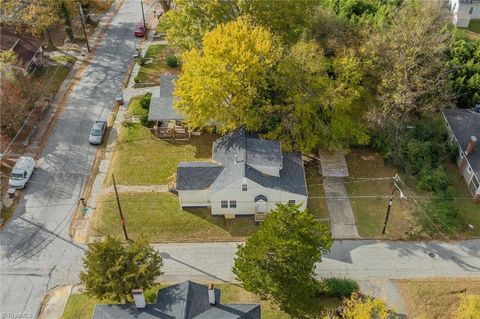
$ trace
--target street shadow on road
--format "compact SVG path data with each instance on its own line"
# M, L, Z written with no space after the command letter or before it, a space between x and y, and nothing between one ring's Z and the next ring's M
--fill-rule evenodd
M451 242L428 241L422 242L387 241L367 240L337 240L332 248L331 252L325 255L324 258L335 260L350 264L354 263L352 254L355 250L364 248L373 245L378 245L379 250L383 248L394 252L395 256L400 258L405 257L416 257L420 260L426 258L434 260L438 260L449 261L456 264L466 271L480 272L480 239ZM474 257L478 257L478 264L474 264L464 261L467 256Z

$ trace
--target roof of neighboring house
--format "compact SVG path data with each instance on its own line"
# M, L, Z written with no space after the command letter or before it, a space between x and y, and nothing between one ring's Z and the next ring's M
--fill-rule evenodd
M203 189L209 188L215 191L221 190L238 181L243 178L247 178L265 187L306 196L307 192L303 163L300 153L282 153L280 143L275 141L264 140L255 135L246 133L244 129L238 129L220 138L213 143L213 154L212 159L224 169L211 172L204 177L199 173L195 174L201 179L206 179L206 182L192 181L184 181L195 178L185 174L185 169L184 164L180 165L177 170L177 190L179 182L182 188L185 184L201 183L207 186ZM263 166L268 166L281 168L279 177L265 174L252 167L252 165ZM214 181L210 183L213 173L218 174Z
M4 28L0 28L0 51L7 51L11 49L15 52L20 61L16 65L22 68L26 68L34 57L37 52L42 46L44 42L40 40L24 34L19 34Z
M92 319L128 319L132 318L139 319L171 318L180 319L260 319L260 305L256 304L222 304L218 302L214 305L209 304L208 291L208 287L190 281L186 281L178 284L161 289L158 291L156 304L147 304L145 309L137 309L134 304L122 305L96 305ZM215 289L215 299L219 301L221 294L220 289Z
M159 121L178 120L182 120L183 116L176 110L174 108L173 104L176 99L173 95L174 87L174 82L178 77L174 75L161 75L160 80L160 97L152 97L149 108L148 121Z
M207 189L213 183L220 173L224 168L224 167L218 164L209 162L180 162L177 168L177 173L176 190L198 190Z
M471 136L476 136L477 140L477 144L472 154L468 155L468 160L475 174L480 178L480 113L476 113L469 109L448 109L442 111L445 117L462 150L465 151Z

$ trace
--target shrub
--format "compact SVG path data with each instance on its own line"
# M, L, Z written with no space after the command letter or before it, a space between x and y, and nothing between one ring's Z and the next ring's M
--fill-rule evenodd
M70 41L73 42L74 40L74 35L72 29L70 27L66 27L65 30Z
M324 278L319 282L318 293L325 296L341 298L348 298L354 293L359 291L359 287L358 283L354 280L345 278Z
M452 234L461 229L462 223L457 211L454 200L452 196L453 188L450 186L447 191L437 195L442 198L436 198L431 200L423 207L417 208L424 211L418 213L418 217L424 231L431 235L437 234L439 231L445 234Z
M418 183L418 187L424 190L438 192L442 192L446 191L451 184L452 180L451 176L447 173L443 167L439 167L434 169L425 169L421 172L420 176L421 176L420 180Z
M140 101L140 105L142 109L148 110L149 108L152 94L150 93L148 93L144 95Z
M175 56L168 56L166 59L166 63L169 67L174 68L178 66L179 64L178 58Z
M140 79L137 75L134 79L135 84L136 83L139 83L140 81Z
M138 55L137 61L140 66L143 66L145 63L145 59L144 57L140 55L139 57Z

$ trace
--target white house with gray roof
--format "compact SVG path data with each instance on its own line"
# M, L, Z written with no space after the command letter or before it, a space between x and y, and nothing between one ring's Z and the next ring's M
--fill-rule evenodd
M258 220L264 219L270 210L274 209L277 203L301 204L301 209L305 209L307 200L307 189L303 163L301 154L292 152L282 152L280 142L262 139L255 135L246 133L244 129L239 129L224 136L213 143L212 162L181 162L177 168L176 188L178 192L181 207L211 207L212 215L255 215Z

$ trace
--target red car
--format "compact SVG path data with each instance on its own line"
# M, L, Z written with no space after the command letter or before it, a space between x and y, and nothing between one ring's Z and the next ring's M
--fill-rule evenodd
M145 25L141 24L140 24L135 28L134 35L137 37L144 37L145 35L147 30L146 29Z

